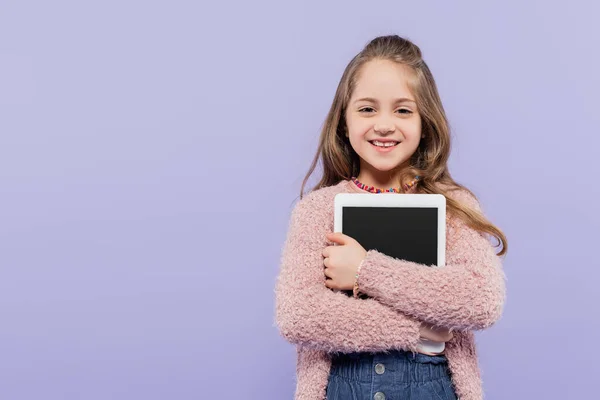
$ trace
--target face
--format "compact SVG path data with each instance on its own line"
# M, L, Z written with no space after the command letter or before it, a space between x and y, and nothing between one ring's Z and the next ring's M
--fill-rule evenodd
M408 88L409 69L401 64L386 60L372 60L365 64L359 72L357 82L346 110L347 136L352 147L360 157L360 174L358 178L364 183L380 187L388 187L397 186L396 173L408 165L420 142L421 136L421 120L414 97Z

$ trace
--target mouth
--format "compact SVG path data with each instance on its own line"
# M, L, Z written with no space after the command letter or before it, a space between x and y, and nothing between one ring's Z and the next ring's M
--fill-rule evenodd
M383 141L376 140L372 140L368 142L379 149L390 149L395 147L401 142L397 141L387 141L389 140Z

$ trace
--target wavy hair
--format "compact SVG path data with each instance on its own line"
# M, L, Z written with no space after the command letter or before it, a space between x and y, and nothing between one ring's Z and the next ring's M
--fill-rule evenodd
M415 193L442 194L447 198L447 213L456 215L468 226L483 234L487 234L495 238L498 242L495 247L502 247L497 256L505 255L507 251L507 241L503 232L493 224L479 211L455 200L448 195L450 191L462 189L477 199L469 189L454 181L449 172L447 164L451 149L449 124L432 73L423 59L420 48L409 40L396 35L379 36L369 42L350 62L345 69L339 83L330 109L323 125L316 154L302 183L300 198L304 196L304 188L320 160L322 165L322 175L314 190L333 185L359 175L360 161L358 154L354 151L345 133L346 126L345 113L358 78L361 67L371 60L379 59L393 61L408 67L412 72L408 85L415 98L422 123L422 138L416 151L411 157L410 166L399 173L399 185L420 176L420 180L416 186Z

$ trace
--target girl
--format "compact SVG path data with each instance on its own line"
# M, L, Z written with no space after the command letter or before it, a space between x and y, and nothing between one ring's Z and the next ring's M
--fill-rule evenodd
M296 400L347 399L373 400L398 399L482 399L482 389L473 331L490 327L501 315L505 298L505 279L500 260L507 250L505 235L486 219L474 194L451 178L447 165L450 149L449 127L434 79L417 46L397 35L374 38L351 62L344 71L322 131L317 154L302 185L301 196L292 213L276 288L276 324L283 337L297 345L297 375ZM332 234L334 195L343 192L439 193L447 197L447 261L445 267L435 268L389 257L374 250L367 251L354 239L340 233ZM316 187L305 197L302 192L319 159L323 167L323 175ZM443 352L436 354L421 352L423 340L447 342ZM496 237L501 250L497 255L485 234ZM345 295L346 290L353 290L353 296Z

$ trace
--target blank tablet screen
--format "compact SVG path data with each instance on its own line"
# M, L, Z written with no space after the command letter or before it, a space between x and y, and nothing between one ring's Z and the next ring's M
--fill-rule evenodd
M367 250L376 250L389 256L430 266L438 264L437 256L438 236L438 209L434 207L374 207L344 206L342 215L343 233L355 239Z

